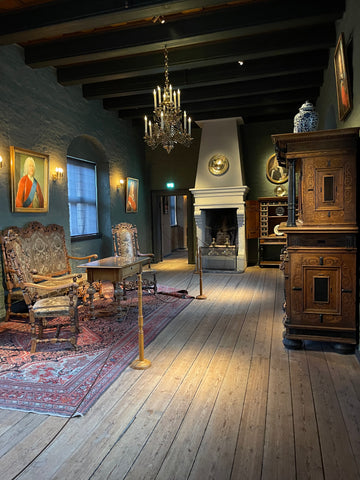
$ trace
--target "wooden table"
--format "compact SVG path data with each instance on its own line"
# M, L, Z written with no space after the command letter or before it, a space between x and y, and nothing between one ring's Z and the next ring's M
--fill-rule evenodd
M149 260L149 257L129 257L113 256L86 263L78 266L80 268L86 268L87 278L90 284L97 281L111 281L114 286L114 296L118 306L117 309L117 315L119 322L121 319L121 300L123 297L123 289L121 285L126 278L136 274L141 274L143 264ZM94 307L90 293L90 306L91 320L95 320Z
M151 366L151 361L144 359L144 344L143 323L142 300L142 270L143 264L149 261L150 257L125 257L115 256L93 261L85 264L77 266L80 268L86 268L88 282L91 284L96 281L104 280L111 281L114 285L114 295L118 305L117 317L121 321L121 299L123 295L123 287L120 286L127 277L137 274L138 278L138 315L139 337L139 359L135 360L131 363L132 368L139 369L145 369ZM91 319L95 319L93 301L90 302L91 314Z

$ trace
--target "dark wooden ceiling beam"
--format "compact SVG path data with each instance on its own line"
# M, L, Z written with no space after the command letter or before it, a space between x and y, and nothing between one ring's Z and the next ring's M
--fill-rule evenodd
M224 85L218 85L188 89L182 92L182 104L188 108L192 108L196 102L223 100L230 98L235 100L240 97L246 97L250 95L262 95L266 93L285 92L301 89L305 86L319 88L323 80L323 72L320 70L316 72L312 72L311 79L308 78L308 72L300 74L296 74L265 78L244 82L237 82ZM104 108L111 110L122 110L142 108L146 108L151 111L153 107L153 95L149 94L139 95L131 95L106 99L103 102Z
M294 54L306 51L311 59L311 50L317 47L322 48L332 46L336 42L334 26L330 25L321 29L311 30L301 29L301 32L293 32L289 39L287 31L280 35L260 35L255 38L249 39L234 40L217 44L193 48L194 61L188 66L184 65L185 70L202 67L212 66L213 69L217 67L220 69L222 64L236 62L240 59L245 61L249 58L264 58L265 55L271 56L279 54ZM84 86L84 95L88 98L97 98L115 95L117 91L121 91L121 86L122 80L115 80L107 82L101 82ZM185 52L173 52L179 56ZM308 60L304 54L304 64ZM174 86L180 88L172 79ZM299 33L299 37L294 33ZM162 83L159 75L159 81Z
M168 1L158 0L133 0L129 1L111 0L64 0L60 2L54 2L30 8L18 10L0 16L0 44L23 43L34 41L43 38L52 38L77 32L81 32L113 26L117 24L124 24L152 18L156 16L165 16L174 15L193 8L195 3L203 9L213 7L223 3L219 0L202 0L198 2L191 0Z
M256 108L260 109L266 106L273 106L285 103L304 103L304 100L315 101L319 93L319 87L311 87L285 92L258 94L250 95L236 98L218 99L211 99L203 102L189 103L183 103L182 109L187 111L188 115L192 117L194 121L198 120L199 116L203 117L206 112L216 112L222 116L222 112L234 109L239 110L243 108ZM119 109L118 114L120 118L137 118L152 114L149 109L142 107L123 110Z
M51 66L57 69L58 81L64 85L82 84L85 99L103 99L104 108L118 112L123 119L131 120L135 123L143 122L143 115L152 113L152 91L157 85L164 86L164 61L163 50L166 43L169 53L169 77L173 87L182 89L182 106L195 121L214 118L243 117L246 123L294 117L304 100L316 102L323 79L323 70L329 66L329 52L336 44L335 20L340 19L345 9L345 0L303 0L289 4L288 0L236 0L229 2L214 0L76 0L50 0L46 4L30 8L26 7L0 14L0 44L19 43L23 45L26 63L33 67ZM168 15L165 25L152 22L152 17L158 15ZM242 67L237 64L238 59L245 62Z
M235 37L238 42L242 38L259 38L273 35L274 37L283 36L286 31L290 37L290 28L299 31L303 29L317 31L323 25L332 25L341 12L331 10L331 5L326 8L321 0L321 6L324 11L320 15L315 14L320 9L317 1L308 16L308 10L303 10L303 4L308 2L299 2L290 9L279 8L279 3L283 7L286 2L282 1L265 3L260 10L256 4L252 4L216 13L206 14L186 20L174 22L165 25L151 24L144 27L114 31L56 40L27 46L25 50L26 63L32 67L55 66L67 65L79 62L95 61L162 50L165 44L170 48L199 45L213 42L232 41ZM294 9L299 10L297 15Z
M134 84L145 91L153 88L164 74L164 59L163 52L149 56L142 56L140 61L139 57L127 57L122 59L71 66L57 69L58 82L64 85L87 84L118 80L121 90L127 91L134 88ZM282 55L271 56L267 55L265 57L252 59L243 57L246 62L243 67L239 67L238 62L224 63L217 70L214 66L199 68L187 68L190 58L185 64L187 78L191 78L190 83L198 83L204 85L214 82L226 82L228 78L234 78L239 76L249 78L257 78L275 71L282 73L294 71L308 71L317 68L323 69L327 65L329 53L327 49L315 50L314 45L304 47L301 52ZM176 64L176 51L169 51L169 70L171 82L176 86L183 82L184 72L178 73L181 66ZM126 85L132 86L130 89Z
M205 72L196 72L192 71L180 72L170 76L170 82L174 88L184 90L220 85L226 85L230 83L255 81L264 78L268 81L269 79L283 75L301 74L305 73L308 77L307 81L313 82L313 78L317 78L316 73L323 71L323 68L327 66L328 54L324 57L323 62L320 57L314 56L306 62L306 55L299 55L298 60L291 65L285 63L283 57L273 57L276 61L267 63L264 58L263 70L258 71L257 67L253 68L247 63L243 68L236 64L237 69L236 75L231 65L229 69L223 68L215 70L207 68ZM134 95L150 95L157 85L163 86L164 82L164 77L162 76L138 78L133 81L128 80L118 81L116 85L109 85L108 89L99 89L92 90L90 85L84 85L84 96L87 98L116 98L131 97Z

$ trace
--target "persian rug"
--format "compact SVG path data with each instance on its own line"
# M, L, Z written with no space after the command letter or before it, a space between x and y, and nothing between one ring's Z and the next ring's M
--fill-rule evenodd
M13 321L0 323L0 408L68 417L84 415L102 394L131 362L138 357L138 313L136 292L128 292L127 301L122 301L123 313L122 321L116 321L116 305L113 299L113 289L111 283L104 285L104 298L95 299L96 321L89 320L89 306L79 306L80 333L76 352L68 343L52 343L38 344L36 354L30 354L30 330L27 321ZM160 285L157 295L143 291L144 345L150 344L165 326L191 302L191 297Z

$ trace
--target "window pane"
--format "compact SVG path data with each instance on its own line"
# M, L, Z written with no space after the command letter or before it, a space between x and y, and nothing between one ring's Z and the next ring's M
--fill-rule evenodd
M96 165L92 163L68 158L68 194L70 221L70 232L71 236L91 234L98 233L97 203L96 180Z
M175 226L177 225L176 208L176 196L171 196L169 197L170 209L170 224L171 226Z

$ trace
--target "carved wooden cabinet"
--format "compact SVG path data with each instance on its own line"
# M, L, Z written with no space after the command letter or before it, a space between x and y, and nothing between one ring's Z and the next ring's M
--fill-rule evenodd
M298 195L298 219L291 218L279 227L287 236L287 244L283 259L283 266L285 278L285 319L284 344L289 348L301 348L303 340L312 340L333 342L336 349L343 352L352 352L358 341L357 244L357 195L356 191L358 128L278 135L272 135L280 162L287 164L292 185L288 187L294 202L295 195Z

